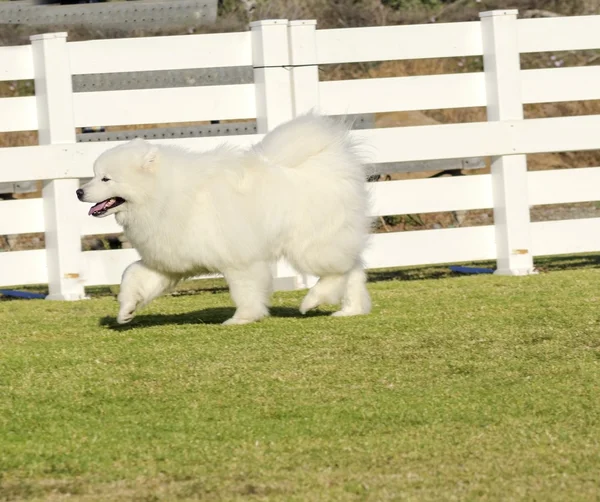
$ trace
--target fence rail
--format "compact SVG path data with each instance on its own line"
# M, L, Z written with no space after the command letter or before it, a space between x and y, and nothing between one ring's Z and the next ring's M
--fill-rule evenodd
M369 268L496 259L497 273L516 275L533 273L533 256L600 250L600 218L530 223L529 206L600 200L600 167L527 172L527 154L600 149L600 115L523 119L523 104L600 99L600 67L519 70L519 54L540 51L600 49L600 16L518 20L516 10L483 13L479 22L326 30L317 30L314 21L271 20L252 23L250 32L240 33L68 42L64 33L36 36L28 46L0 48L0 80L36 80L36 96L0 99L0 132L38 130L40 145L0 149L0 184L44 180L43 198L0 202L0 235L46 232L46 249L0 253L0 285L49 283L51 299L76 299L84 296L84 286L117 283L125 266L138 257L134 249L81 252L81 237L121 232L113 219L91 219L73 194L81 178L89 177L94 159L119 141L77 142L76 127L86 126L185 123L192 128L207 120L255 120L252 133L226 137L228 143L247 148L278 124L314 108L328 114L369 114L385 112L486 106L487 122L404 127L370 128L351 131L365 144L374 172L385 171L391 163L421 163L425 166L448 162L457 165L480 162L481 157L491 157L491 174L372 183L372 216L493 209L495 224L487 226L374 234L364 257ZM214 68L253 68L253 81L239 84L73 92L73 76ZM331 81L319 81L318 65L341 63L483 55L483 72ZM172 143L202 151L224 142L222 137L156 138L155 143ZM275 267L278 288L301 287L311 280L298 275L284 262Z

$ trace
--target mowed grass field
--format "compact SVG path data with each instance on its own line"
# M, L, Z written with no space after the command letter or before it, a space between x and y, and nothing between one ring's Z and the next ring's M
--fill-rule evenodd
M189 291L158 299L125 328L115 326L116 300L110 295L72 303L16 300L0 301L0 500L166 501L170 500L367 501L516 500L559 501L599 500L600 494L600 269L593 258L585 269L548 262L545 273L530 277L450 276L446 268L372 273L373 314L357 318L330 318L327 308L303 318L295 312L303 292L277 293L274 298L273 317L251 326L227 327L217 325L233 313L228 295L216 282L206 291Z

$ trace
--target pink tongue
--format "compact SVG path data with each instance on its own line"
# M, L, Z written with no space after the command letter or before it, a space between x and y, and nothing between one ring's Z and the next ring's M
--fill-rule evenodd
M88 215L92 215L97 212L102 210L107 204L110 199L106 200L96 204L90 208Z

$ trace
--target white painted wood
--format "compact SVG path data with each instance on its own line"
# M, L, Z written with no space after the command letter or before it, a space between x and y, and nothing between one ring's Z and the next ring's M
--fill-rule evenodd
M367 184L372 200L370 215L377 216L437 212L491 208L493 204L491 175L474 175L457 177L379 182Z
M319 86L320 98L320 108L325 114L353 114L416 110L439 109L485 106L486 100L484 73L455 74L385 78L377 78L321 82Z
M381 268L420 265L440 263L450 263L494 259L496 255L494 231L494 226L483 226L452 229L426 230L376 234L372 236L364 257L367 268Z
M45 236L47 259L49 290L48 299L63 300L77 300L85 297L81 273L80 255L81 251L80 230L77 218L73 218L78 202L75 197L75 192L79 185L78 179L50 179L43 184L43 198L45 222ZM35 75L35 81L38 115L39 131L38 135L40 144L67 144L75 142L75 129L73 120L71 76L66 45L66 32L31 36ZM40 161L46 166L46 159Z
M352 136L364 143L364 152L370 162L420 161L425 160L492 156L563 151L596 150L600 145L600 137L597 132L600 127L600 114L587 116L564 117L522 120L511 120L492 122L374 129L353 131Z
M528 195L530 205L536 205L570 203L574 203L600 200L600 168L575 168L544 171L534 171L528 173Z
M319 107L319 71L317 63L316 20L305 20L303 21L289 21L288 26L289 52L291 77L292 113L294 117L313 111L323 112ZM304 274L300 274L284 261L277 265L278 276L284 276L284 282L278 281L274 287L278 289L285 289L289 288L300 289L312 287L317 282L318 278ZM287 277L292 275L295 279L295 283L291 284Z
M319 64L377 61L391 60L469 56L482 55L481 27L479 22L394 26L320 30L316 31Z
M487 102L484 72L457 74L363 79L321 82L319 86L320 110L328 114L352 114L435 109L444 109L485 106ZM523 103L539 103L596 99L600 99L600 66L526 70L521 72L521 91Z
M44 284L49 282L47 263L47 252L43 249L33 250L6 252L0 253L0 285L4 286L17 286L33 284Z
M175 89L169 88L75 93L74 100L75 126L99 126L135 124L148 124L240 119L256 118L255 91L253 84L187 87Z
M433 263L450 263L497 258L498 228L511 235L531 231L529 255L600 251L600 219L528 224L528 206L599 200L600 167L524 173L522 155L532 153L599 149L600 115L523 120L521 103L597 99L600 70L594 67L518 71L518 49L529 51L597 47L598 19L590 18L515 21L513 12L492 12L479 23L314 31L314 22L276 20L254 23L251 33L210 35L65 43L62 35L41 36L33 47L0 49L0 76L32 78L35 58L38 97L0 99L0 131L40 127L41 146L0 149L0 177L2 183L42 179L53 180L45 185L44 200L0 201L0 234L46 231L50 250L0 253L0 285L57 282L51 262L53 249L77 242L77 251L67 245L66 259L58 264L68 273L79 259L78 292L83 285L119 283L122 270L138 256L134 249L79 253L79 236L121 232L113 218L94 219L87 216L89 205L78 202L73 193L80 177L90 177L93 161L103 151L121 142L74 144L74 125L99 125L258 117L261 134L223 138L215 137L157 141L203 151L225 142L246 148L259 140L268 130L315 105L332 114L378 112L487 105L490 122L353 131L352 136L365 139L364 151L372 162L411 162L491 156L502 158L501 168L488 175L376 183L368 186L373 193L372 215L403 214L476 209L493 206L507 217L497 226L418 231L375 235L365 257L370 267L406 266ZM70 73L120 72L236 65L253 65L257 85L103 93L83 93L74 97L74 111L70 94ZM485 74L438 75L319 83L314 63L329 63L482 54L485 46ZM291 289L308 285L283 261L275 267L278 288ZM504 250L523 252L508 236ZM509 268L500 256L499 271L515 273ZM525 33L528 24L539 33L533 37ZM156 111L146 112L148 102Z
M523 103L539 103L586 100L600 99L600 66L590 66L586 67L575 67L540 69L526 70L521 72L522 86L521 90Z
M292 85L293 115L297 116L319 108L319 78L317 62L316 31L316 21L311 19L306 21L290 21L288 25L288 33L290 48L290 57Z
M72 42L67 45L73 74L118 73L123 72L169 70L196 68L247 66L252 65L250 32L233 33L169 36Z
M31 45L25 45L23 46L18 46L0 47L0 81L15 80L25 80L34 78L34 69L33 64L32 49Z
M85 283L87 286L98 285L120 284L122 274L127 266L133 262L139 260L139 255L135 249L122 249L118 250L87 251L82 253L82 257L84 264L84 271Z
M292 119L294 114L292 74L290 70L290 52L289 43L288 20L281 19L275 20L256 21L250 24L252 39L252 58L254 70L254 78L256 94L256 106L257 128L258 133L265 134L279 125ZM299 280L298 276L285 261L280 261L272 265L274 280L274 287L279 290L287 290L296 289Z
M598 127L600 122L600 115L590 115L588 116L564 117L545 119L533 119L515 122L508 122L508 126L514 135L512 147L515 153L533 153L590 150L598 149L599 145Z
M2 181L10 182L36 180L72 178L88 178L93 176L93 164L96 158L103 152L125 142L113 142L85 143L54 145L34 146L14 148L0 148L0 165L17 165L20 169L2 171ZM220 137L190 138L174 140L167 139L150 141L159 144L173 144L193 150L202 151L208 150L225 143L232 146L243 147L248 147L261 139L264 135L240 135L242 136Z
M589 218L585 219L537 222L531 224L532 236L532 251L536 256L596 252L600 249L600 218Z
M372 200L371 216L376 216L480 209L492 207L491 175L477 175L471 176L416 180L392 181L368 184ZM571 203L600 200L600 167L528 172L528 193L529 205ZM0 235L5 234L32 233L43 231L43 208L41 199L0 202ZM113 218L93 218L87 215L87 205L82 203L79 213L81 221L82 235L93 235L121 233L122 229ZM20 214L18 219L12 218L13 214Z
M287 121L293 117L293 106L291 96L291 74L289 70L288 20L268 20L251 23L254 76L256 96L257 130L263 134L273 129L278 125Z
M480 123L473 123L357 130L350 134L363 144L363 151L369 162L378 163L493 156L509 154L520 154L598 149L599 145L600 115L565 117ZM46 179L83 178L92 176L92 164L100 153L123 142L102 142L11 148L0 148L0 165L19 166L19 169L2 171L2 182L10 182ZM152 140L159 144L175 144L198 151L208 150L224 143L240 147L247 147L261 140L262 134L230 137L216 137Z
M44 208L42 198L30 199L0 201L0 235L5 235L44 232L45 227L44 218Z
M525 275L534 273L533 258L530 247L530 219L527 195L527 167L525 155L520 154L495 156L491 158L491 171L493 191L497 255L497 275ZM520 77L520 62L517 44L517 11L513 10L480 13L484 54L484 64L487 98L487 113L489 121L523 120Z
M573 16L569 17L522 19L517 22L518 49L522 53L564 51L594 49L600 48L600 16Z
M37 130L38 126L37 115L36 100L35 96L0 98L0 132Z

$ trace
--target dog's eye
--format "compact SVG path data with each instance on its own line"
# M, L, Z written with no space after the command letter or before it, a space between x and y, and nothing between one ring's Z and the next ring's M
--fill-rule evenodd
M105 176L106 177L104 177L100 180L103 182L107 182L111 180Z

